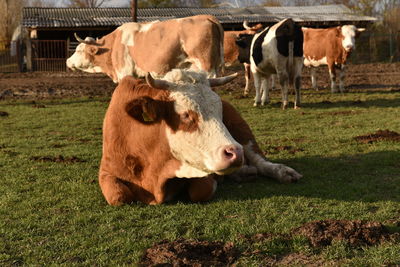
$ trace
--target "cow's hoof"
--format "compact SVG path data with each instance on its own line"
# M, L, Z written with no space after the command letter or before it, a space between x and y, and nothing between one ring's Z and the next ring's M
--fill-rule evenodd
M280 167L277 174L277 180L282 183L292 183L296 182L303 177L303 176L293 169L289 167L282 164L280 164Z
M296 106L295 104L294 109L301 109L301 106L297 105Z
M252 105L254 106L255 106L255 107L260 105L262 103L260 102L256 102Z

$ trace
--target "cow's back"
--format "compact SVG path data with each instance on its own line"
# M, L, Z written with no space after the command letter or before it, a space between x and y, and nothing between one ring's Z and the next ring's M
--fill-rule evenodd
M174 68L185 68L190 66L190 64L201 64L200 69L211 73L213 68L219 68L222 62L223 31L221 25L213 16L200 15L198 16L190 17L153 23L146 28L143 28L134 35L133 45L129 47L131 56L135 63L135 67L139 73L152 72L162 75Z

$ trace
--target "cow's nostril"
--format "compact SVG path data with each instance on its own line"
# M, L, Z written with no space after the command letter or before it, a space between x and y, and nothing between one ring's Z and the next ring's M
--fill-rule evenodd
M231 160L232 160L237 157L237 156L233 148L231 147L229 147L224 150L224 155L226 159Z

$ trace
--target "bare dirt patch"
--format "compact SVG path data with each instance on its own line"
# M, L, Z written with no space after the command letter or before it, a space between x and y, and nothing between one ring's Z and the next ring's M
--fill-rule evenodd
M59 156L33 156L29 159L36 161L47 162L66 163L73 163L86 162L86 161L75 156L69 157L65 157L61 155L57 155Z
M84 97L110 97L116 86L109 77L103 74L92 74L81 72L32 72L30 73L0 73L0 100L21 99L29 99L33 100ZM387 64L376 63L355 65L349 65L346 74L345 83L350 92L361 91L386 91L391 92L400 90L400 62ZM236 67L226 71L225 74L230 74L237 71L240 75L232 82L215 89L217 93L220 91L224 91L230 94L235 98L242 98L245 81L243 67ZM330 81L328 72L326 68L317 68L318 82L319 89L322 89L321 93L330 92ZM308 68L303 68L302 89L311 90L310 72ZM253 79L250 80L250 96L242 101L251 100L254 96L254 88ZM273 99L280 100L280 90L270 90ZM331 105L333 103L329 101L322 101L323 104ZM361 104L361 101L355 101L355 104ZM279 103L275 105L279 107Z
M375 133L373 133L354 137L355 140L360 143L369 144L380 141L392 141L399 142L400 140L400 134L396 132L388 130L379 130Z
M395 237L390 234L387 228L379 222L367 222L358 220L354 221L342 220L320 220L318 221L309 222L296 229L292 230L292 234L296 234L304 236L307 238L312 246L317 247L329 246L333 240L339 240L347 242L353 246L368 246L375 245ZM398 233L394 234L398 237Z
M180 239L170 242L165 240L155 244L150 248L145 251L145 253L139 263L139 266L228 266L236 261L236 260L239 255L239 251L234 247L232 243L225 243L217 241L213 242L205 241Z

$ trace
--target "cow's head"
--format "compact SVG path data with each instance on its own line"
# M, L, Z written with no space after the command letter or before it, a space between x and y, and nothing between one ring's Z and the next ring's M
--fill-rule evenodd
M357 28L356 26L352 25L345 25L343 26L339 26L338 28L340 31L342 39L342 45L346 52L350 52L355 49L355 38L359 36L361 32L365 31L365 28Z
M238 47L239 54L238 58L239 62L244 63L250 63L250 49L252 40L254 36L253 34L238 34L240 35L236 38L235 42Z
M168 93L168 101L161 101L150 96L143 96L130 102L125 110L135 119L146 126L154 124L165 125L167 139L172 155L181 163L181 167L176 173L176 177L202 177L211 173L224 174L230 173L240 167L243 163L244 158L242 146L234 140L222 121L222 104L220 98L210 87L224 84L234 79L236 75L218 78L207 79L205 74L181 70L172 70L161 80L156 80L149 75L145 77L152 90L161 90Z
M80 38L75 34L75 38L78 40L79 44L76 49L73 55L67 59L66 63L68 68L74 70L78 69L87 72L93 73L102 72L101 67L95 65L95 56L103 53L108 49L100 47L105 43L100 43L92 37L86 37L84 40Z

